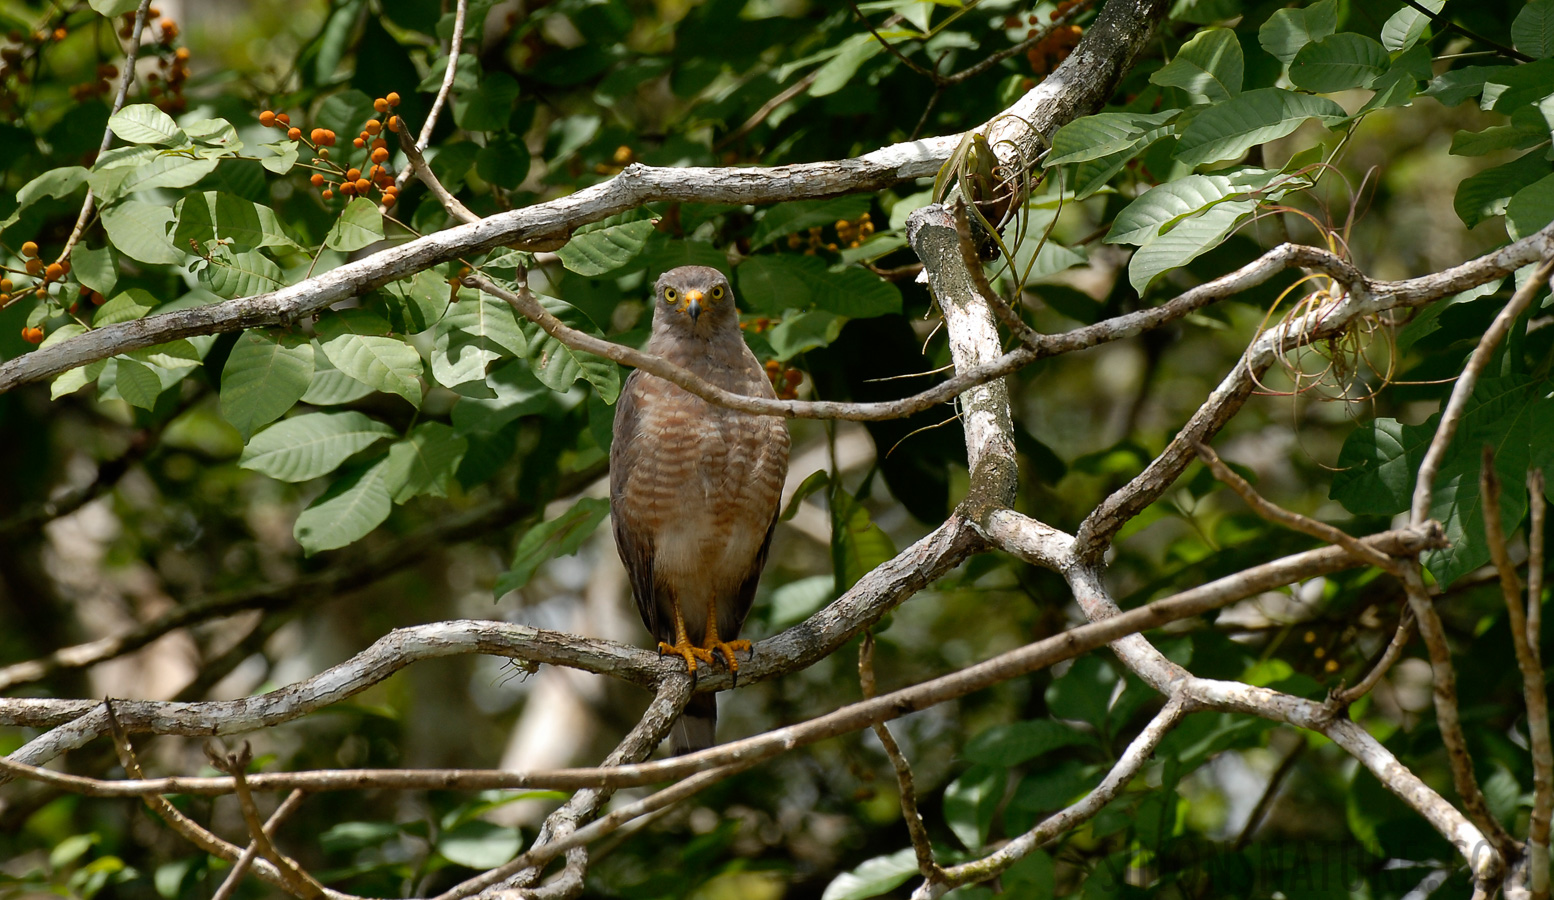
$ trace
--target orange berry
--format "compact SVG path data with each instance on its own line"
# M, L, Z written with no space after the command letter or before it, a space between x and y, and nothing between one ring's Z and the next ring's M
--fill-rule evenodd
M65 273L62 265L58 263L49 263L45 269L45 278L49 281L56 281L62 279Z
M391 107L399 105L401 99L399 94L396 92L389 92L385 98Z
M294 127L290 127L287 133L288 140L297 141L301 139L302 135L300 128Z
M361 170L353 167L348 170L346 174L346 180L351 181L355 181L361 177Z
M370 135L378 135L382 128L382 123L376 119L369 119L365 125L364 130Z
M386 149L388 145L387 141L381 137L372 140L370 145L374 150L379 149Z
M161 14L159 9L153 6L148 8L148 14L149 18L159 18ZM126 14L127 18L133 19L133 13Z
M186 47L180 47L175 52L175 58L181 61L187 61L190 57L190 50Z
M277 113L275 117L282 125L290 127L290 120L291 122L289 115L285 113Z
M271 127L275 125L277 121L277 116L272 110L265 110L260 113L259 118L260 124L265 127Z
M355 186L357 191L362 194L366 194L369 190L372 184L366 179L362 178L355 181Z
M324 143L329 146L334 146L336 143L336 134L331 130L323 129Z
M322 187L325 181L324 176L320 173L314 173L309 180L314 187Z
M9 293L14 289L14 284L12 280L8 278L0 279L0 292Z
M334 195L333 191L329 189L325 189L321 195L323 199L328 200L332 199Z
M393 116L388 119L388 127L391 132L399 133L402 122L398 116Z
M784 373L783 377L785 384L791 388L797 386L802 380L802 375L798 370L790 368Z
M382 199L382 204L386 207L392 207L395 203L397 198L392 194L386 194Z
M319 159L323 160L327 160L329 157L329 152L327 148L323 148L318 150L318 155Z
M383 98L374 99L374 109L378 112L386 112L389 107L388 101Z
M356 192L355 182L343 182L340 188L341 195L346 196L354 196Z
M44 264L41 259L31 258L26 261L25 267L28 274L36 276L42 273L44 269Z
M386 161L389 156L389 151L385 148L379 148L372 151L371 158L374 163L380 164Z
M101 305L106 302L106 297L102 294L94 290L90 293L89 298L90 302L94 305Z
M27 258L36 257L38 254L38 245L32 241L27 241L21 246L20 251L22 256Z
M22 338L27 342L35 345L42 342L44 335L42 327L24 327L21 331Z
M353 139L353 144L356 148L360 149L365 147L366 143L363 138L358 137L358 138Z
M310 131L309 137L310 141L315 144L320 144L321 142L323 129L319 128L315 128Z

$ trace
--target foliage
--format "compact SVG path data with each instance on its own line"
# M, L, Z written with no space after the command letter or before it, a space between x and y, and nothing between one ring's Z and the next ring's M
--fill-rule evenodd
M239 697L324 668L402 624L457 617L505 618L643 642L623 596L604 612L590 596L611 588L606 501L584 491L603 474L622 367L559 342L497 299L460 285L467 266L512 285L523 268L548 311L573 328L636 348L646 342L652 280L679 264L713 265L731 274L749 344L788 395L869 401L927 388L951 358L905 237L906 215L930 199L928 178L871 193L757 206L664 201L580 227L554 253L502 248L417 272L286 324L189 337L96 360L0 398L0 663L18 663L210 599L291 584L260 616L177 632L115 669L59 670L13 695ZM1038 331L1057 332L1163 302L1288 240L1330 247L1378 277L1419 276L1506 244L1554 222L1554 3L1453 4L1323 0L1287 8L1257 0L1182 0L1105 108L1059 127L1022 208L1024 243L988 269ZM0 265L0 364L110 325L295 288L369 252L459 224L414 178L398 184L397 128L417 135L443 80L455 13L414 0L248 3L229 15L188 3L189 22L153 18L127 103L111 113L132 3L0 4ZM1055 29L1094 24L1091 3L891 0L844 6L772 0L555 0L513 18L474 0L450 98L425 152L439 181L480 217L587 190L632 166L767 166L856 156L888 144L979 127L1047 74ZM1170 733L1147 769L1091 820L1002 874L1010 896L1399 894L1433 877L1464 890L1451 847L1331 743L1245 716L1200 711ZM1404 511L1454 377L1527 271L1285 357L1218 442L1274 500L1362 534ZM852 734L725 781L595 860L588 896L879 896L917 877L888 765L873 738ZM1066 531L1157 454L1258 333L1278 323L1327 280L1288 274L1161 330L1029 366L1009 378L1022 474L1019 507ZM1111 658L1093 655L897 722L941 862L977 859L1095 788L1160 700ZM1487 580L1480 451L1493 446L1507 531L1527 521L1526 470L1554 467L1554 327L1540 298L1490 363L1436 480L1433 508L1453 546L1427 556L1464 688L1470 746L1497 817L1523 834L1533 785L1504 609ZM794 422L796 496L779 534L747 636L760 638L801 620L947 517L966 490L965 448L948 412L864 425ZM288 847L325 881L362 894L427 896L518 853L553 794L312 797L286 830ZM255 738L274 767L490 765L541 691L485 660L402 673L353 703ZM1359 570L1260 598L1150 640L1197 675L1246 681L1314 699L1360 677L1393 634L1401 591ZM8 786L0 805L0 895L205 897L227 866L175 840L136 807ZM1072 620L1060 579L1002 554L980 554L877 626L882 683L909 684L1061 630ZM1109 569L1129 607L1313 544L1252 516L1198 467L1122 531ZM1419 645L1351 714L1431 786L1450 784ZM724 731L749 734L831 710L858 691L850 649L792 676L724 696ZM614 686L573 705L585 723L561 762L593 764L630 724L643 699ZM388 547L392 562L325 597L308 581ZM1250 822L1256 792L1279 771L1277 813ZM195 742L162 739L172 771L199 765ZM184 796L190 815L232 827L233 808ZM965 79L946 78L1028 38L1048 38ZM69 767L100 776L114 763L87 747ZM473 530L447 524L488 505L509 511ZM0 727L0 752L36 735ZM98 501L55 517L72 494Z

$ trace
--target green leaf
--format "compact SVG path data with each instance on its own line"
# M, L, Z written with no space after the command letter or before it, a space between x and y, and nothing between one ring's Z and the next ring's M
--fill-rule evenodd
M811 96L820 97L834 93L849 83L859 67L884 49L881 43L869 33L852 35L843 41L839 51L818 69L808 92Z
M185 142L188 138L171 117L154 105L143 103L126 106L108 120L108 125L115 135L128 143L162 145Z
M1388 51L1396 53L1409 49L1419 40L1430 23L1430 17L1409 5L1406 5L1390 16L1383 26L1381 32L1381 43ZM1418 4L1438 14L1444 6L1446 0L1418 0Z
M838 875L826 888L820 900L862 900L882 895L893 890L919 872L914 850L909 847L895 853L870 859L851 870Z
M141 318L157 305L157 298L146 290L139 288L132 288L113 297L96 310L93 319L93 326L98 328L111 324Z
M1357 515L1394 515L1410 508L1414 477L1434 430L1434 426L1408 426L1388 418L1380 418L1356 428L1346 440L1340 452L1329 496Z
M453 304L435 326L431 358L433 378L442 386L451 387L485 379L488 364L498 359L525 355L529 346L513 310L507 303L484 294Z
M105 296L110 294L117 283L118 265L112 247L106 246L99 249L91 249L83 242L77 244L73 249L70 256L73 274L80 284Z
M325 246L345 252L352 252L384 239L382 216L374 203L365 197L357 197L347 205L325 238Z
M484 820L478 819L464 823L441 835L436 845L437 852L451 862L477 870L486 870L502 865L514 857L521 848L522 838L517 828L500 826Z
M1104 661L1093 654L1076 660L1066 673L1048 686L1046 693L1047 704L1053 716L1065 719L1082 720L1104 731L1110 702L1117 680L1116 672Z
M1533 0L1521 8L1512 24L1510 33L1513 45L1516 49L1536 59L1554 56L1554 0Z
M1549 140L1550 134L1549 126L1536 111L1529 107L1522 107L1513 115L1511 124L1489 127L1477 132L1458 131L1454 134L1449 152L1453 155L1464 156L1480 156L1503 150L1524 150Z
M1052 720L1039 719L994 726L983 731L969 741L960 755L969 762L988 766L1011 767L1036 758L1050 751L1064 747L1092 743L1089 737L1071 726Z
M834 484L830 494L832 525L832 553L838 595L850 589L863 575L895 556L894 545L890 538L871 518L867 509L850 494Z
M1337 0L1322 0L1304 8L1277 9L1259 29L1259 43L1268 52L1287 65L1292 62L1301 49L1311 42L1320 40L1334 33L1337 25Z
M423 270L410 277L401 279L384 286L386 312L393 331L408 334L418 334L436 325L450 308L451 289L447 281L430 270Z
M510 569L498 578L493 593L498 598L527 584L540 566L554 557L573 555L608 516L610 505L607 499L586 497L579 500L566 512L556 518L530 528L519 540Z
M369 466L354 469L345 473L299 515L294 527L294 536L307 555L348 545L369 533L386 519L392 507L390 492L386 482L391 463L387 456Z
M523 326L528 342L528 358L534 373L547 387L559 392L565 391L580 378L586 379L607 403L613 404L621 391L619 368L611 361L567 347L531 323L523 322ZM555 298L539 295L538 299L545 308L568 326L598 337L603 336L589 319L573 306Z
M1174 156L1186 165L1237 158L1253 146L1290 134L1308 118L1317 117L1335 121L1345 116L1343 108L1327 98L1295 93L1277 88L1265 88L1246 92L1228 101L1214 105L1195 117L1184 129Z
M272 154L259 159L260 165L266 170L274 174L281 175L287 174L295 165L300 155L299 143L286 140L265 144L260 144L258 148L270 150Z
M373 393L373 389L335 368L328 358L315 345L314 364L314 375L308 388L301 398L302 402L314 405L336 405L353 402Z
M644 220L609 223L596 223L579 229L557 253L566 268L581 275L591 277L613 271L625 265L640 253L654 230L653 222Z
M273 209L225 192L209 191L184 197L174 208L178 223L174 230L173 239L176 245L186 246L191 239L205 245L217 240L229 242L236 251L275 247L300 249L299 245L287 236Z
M757 224L751 236L751 248L757 249L791 233L819 226L831 226L840 220L855 220L870 209L872 199L866 195L851 195L832 199L796 201L780 204L766 211Z
M1372 38L1349 32L1332 35L1303 47L1290 64L1289 77L1292 83L1305 90L1328 93L1357 88L1368 88L1391 64L1385 49ZM1305 115L1321 114L1313 112Z
M239 461L240 467L260 472L281 481L299 482L322 476L334 470L348 458L384 438L394 436L394 430L358 411L308 413L285 419L256 434L245 447Z
M192 368L200 364L201 359L198 351L188 339L178 339L173 341L149 347L128 351L124 356L158 368L173 370Z
M262 426L280 417L301 399L310 387L314 372L314 353L312 345L302 336L251 328L244 332L234 345L222 371L220 391L220 407L223 417L236 428L246 441Z
M1541 153L1534 151L1508 163L1487 169L1465 179L1458 184L1454 199L1454 209L1468 228L1473 228L1485 220L1504 213L1512 197L1524 188L1550 174L1550 166Z
M475 170L481 179L509 190L516 190L526 178L532 162L527 146L517 138L503 137L490 140L475 156Z
M259 251L236 251L225 245L218 244L210 249L208 263L198 270L197 276L200 283L213 293L228 299L251 296L275 290L285 285L284 275L279 266Z
M220 160L193 156L141 146L120 149L128 152L122 157L117 158L124 165L111 165L117 159L108 155L118 151L110 151L101 158L88 181L103 203L108 204L133 193L160 188L178 188L193 185L214 171Z
M475 90L463 92L456 97L454 103L454 119L461 128L470 131L500 131L506 129L512 110L512 106L521 93L519 84L512 76L504 72L496 71L482 75Z
M515 360L499 367L486 378L485 383L494 397L488 398L465 396L454 406L451 417L454 428L461 434L489 434L495 432L521 416L538 413L550 408L556 402L555 394L535 377L526 361Z
M468 448L468 440L456 434L453 428L438 422L424 422L413 429L407 438L392 445L389 449L390 470L386 481L392 487L394 503L402 503L423 494L446 498L448 485Z
M21 188L15 196L17 207L6 219L0 222L0 231L18 222L22 212L38 200L48 197L57 199L67 197L87 185L89 173L87 169L77 166L72 166L49 170L34 178Z
M388 326L382 318L362 310L345 310L321 318L316 329L324 353L336 368L353 378L378 390L399 395L418 408L422 398L420 378L423 368L421 359L416 350L400 338L385 336Z
M1249 168L1226 175L1191 175L1155 186L1134 200L1117 215L1104 242L1142 245L1154 239L1164 227L1194 213L1206 210L1227 200L1245 200L1250 192L1264 188L1278 174L1268 170Z
M1201 30L1181 48L1169 64L1153 73L1149 79L1154 84L1180 88L1197 98L1215 102L1231 99L1241 92L1244 66L1243 51L1232 29L1216 27Z
M996 808L1003 795L1007 779L1006 769L977 765L967 770L946 788L943 801L945 819L951 830L966 848L974 852L983 847Z
M1434 97L1445 106L1454 106L1480 95L1488 82L1502 76L1511 66L1470 66L1462 68L1450 70L1433 78L1425 92L1426 96Z
M1131 150L1139 149L1143 139L1180 114L1181 110L1167 110L1159 113L1105 112L1079 118L1063 126L1054 134L1051 151L1043 161L1043 167L1094 160Z
M1515 241L1536 232L1554 220L1554 174L1551 174L1518 191L1507 204L1505 215L1508 235Z
M1227 237L1257 208L1259 200L1250 199L1217 204L1206 211L1181 221L1168 231L1150 240L1135 253L1129 262L1129 282L1141 293L1158 274L1183 265L1217 246Z
M126 357L115 357L116 367L115 386L120 396L131 405L145 409L152 409L163 388L161 380L150 366Z
M167 236L167 225L173 220L173 210L167 206L137 201L122 201L102 210L101 221L111 244L117 251L137 261L150 264L177 264L185 258L185 254L174 246Z
M837 339L846 320L842 317L827 311L817 310L787 316L766 335L777 359L783 363L805 351L829 345Z

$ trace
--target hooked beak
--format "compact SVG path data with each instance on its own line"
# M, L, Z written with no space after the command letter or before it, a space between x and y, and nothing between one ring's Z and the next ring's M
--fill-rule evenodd
M698 320L702 310L701 301L704 295L701 291L693 290L686 292L685 296L687 301L687 311L691 318L694 325Z

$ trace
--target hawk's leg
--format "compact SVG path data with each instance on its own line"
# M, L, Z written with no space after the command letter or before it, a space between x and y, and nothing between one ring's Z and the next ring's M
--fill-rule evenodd
M707 629L703 652L708 652L709 663L713 652L721 654L731 674L733 684L737 686L738 661L735 656L735 651L742 650L753 656L753 648L750 641L742 639L724 641L719 638L717 626L716 603L709 607Z
M711 664L713 660L712 650L697 647L692 643L687 632L678 599L671 600L674 614L676 641L672 645L666 642L660 641L658 647L660 655L670 653L681 656L686 662L687 670L694 680L698 669L697 660L701 660Z

